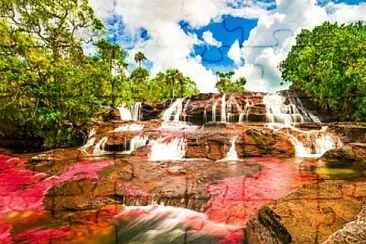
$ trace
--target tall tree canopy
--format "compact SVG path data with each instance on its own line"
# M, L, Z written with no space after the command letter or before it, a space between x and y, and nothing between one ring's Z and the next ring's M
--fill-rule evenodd
M102 22L95 17L93 10L88 4L88 0L61 0L57 1L45 0L0 0L0 143L8 139L34 142L38 141L44 148L62 147L80 145L85 137L85 132L91 119L100 117L108 106L114 106L121 103L129 105L137 101L164 101L177 96L188 96L198 93L196 84L177 70L170 70L162 72L151 78L148 71L140 65L146 59L142 52L137 53L135 57L138 67L128 75L126 62L127 52L117 44L112 43L104 39L104 28ZM84 53L85 47L92 47L92 43L96 48L94 54L88 55Z
M244 85L246 84L246 80L243 76L234 81L231 80L235 73L232 71L228 71L230 72L217 72L216 74L218 77L218 79L215 86L219 91L221 93L227 93L244 92L245 90Z
M134 58L136 63L137 63L139 67L141 67L141 63L146 60L146 58L144 54L140 51L136 53Z
M78 1L64 0L58 1L38 0L32 1L10 0L0 0L0 26L1 30L0 45L0 64L2 71L0 75L1 82L0 89L0 116L2 123L0 130L0 136L13 138L18 137L26 139L40 138L45 147L71 145L78 142L82 133L82 128L101 101L98 97L99 88L103 87L102 80L94 80L103 71L93 64L93 59L84 55L82 47L86 42L83 37L83 31L97 34L103 27L100 21L95 17L92 9L87 5L87 1Z
M127 53L117 44L111 43L104 39L100 39L95 45L98 49L98 53L95 57L97 61L100 61L99 65L105 67L108 72L106 73L108 77L106 77L110 84L111 92L110 91L111 99L111 103L113 107L116 103L116 96L118 95L116 90L116 86L121 85L126 79L125 71L128 65L125 60Z
M340 25L326 22L310 31L305 29L296 37L296 44L292 48L286 59L280 65L283 79L292 82L294 88L303 90L322 106L331 109L341 116L342 119L347 119L366 120L366 25L361 22L347 25Z

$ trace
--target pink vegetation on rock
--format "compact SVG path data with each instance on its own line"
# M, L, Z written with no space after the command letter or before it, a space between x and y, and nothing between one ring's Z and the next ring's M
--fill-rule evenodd
M21 212L29 210L43 210L43 200L49 189L64 182L82 179L95 179L98 177L97 172L108 166L113 165L114 161L85 161L77 163L66 168L63 171L59 176L53 176L49 177L45 174L41 173L36 173L32 171L25 169L24 162L16 158L0 155L0 212L5 213L13 211L17 211Z
M207 189L210 198L205 207L208 218L214 221L239 226L244 227L247 222L252 215L263 206L271 201L276 200L289 194L304 184L312 182L317 177L313 173L301 171L297 165L274 158L265 158L261 159L249 159L247 162L261 165L261 170L253 176L244 176L225 179L220 181L216 184L209 185Z

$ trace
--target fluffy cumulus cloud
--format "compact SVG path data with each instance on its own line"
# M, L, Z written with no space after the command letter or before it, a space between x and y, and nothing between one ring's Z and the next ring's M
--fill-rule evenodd
M156 72L170 68L178 68L186 75L196 81L201 91L206 92L216 91L214 86L216 77L213 71L203 65L200 56L191 56L195 45L209 45L218 47L222 45L220 39L214 37L211 31L204 32L201 41L196 34L185 32L179 24L183 20L193 28L198 28L206 26L214 21L219 21L225 15L247 18L258 19L258 25L250 32L249 39L242 43L235 41L229 50L228 55L235 63L237 76L243 75L248 78L247 89L267 91L286 87L279 85L282 81L277 67L280 61L284 59L289 51L296 35L304 28L312 28L326 20L346 22L365 18L366 4L352 5L329 3L320 7L315 0L277 0L273 2L253 0L155 0L109 0L105 1L89 0L96 12L97 16L106 21L112 16L116 16L122 21L124 30L130 36L126 40L134 43L130 51L132 57L138 51L143 51L152 64L151 71L153 76ZM142 29L147 31L149 38L143 38L139 35Z
M214 38L213 35L214 34L210 31L206 31L202 34L203 40L204 40L206 44L217 47L221 47L222 45L222 43Z
M135 40L134 49L130 51L132 55L138 50L144 52L146 56L152 63L152 67L151 71L153 75L157 72L169 68L177 68L197 82L200 90L204 92L212 92L216 91L214 86L216 77L213 71L205 67L202 63L200 57L192 57L191 54L195 44L199 45L202 44L196 35L185 33L179 24L180 21L184 20L193 28L197 28L208 25L212 20L218 20L224 15L230 15L251 18L256 18L265 12L265 4L254 4L255 1L244 1L248 3L239 7L238 4L243 1L233 0L177 0L173 1L169 0L111 0L107 1L91 0L91 4L96 11L97 16L105 20L114 15L119 16L122 20L130 36L136 37L141 28L146 30L150 38L147 40L139 39ZM206 44L219 47L221 43L214 39L211 32L206 32L203 37Z
M276 0L277 6L276 10L265 13L258 20L258 24L251 32L248 40L244 42L239 55L237 53L230 56L236 63L239 59L238 56L245 60L245 65L237 68L236 72L236 76L244 75L248 79L247 86L247 90L260 91L273 91L288 88L289 83L283 83L278 67L281 61L285 59L292 46L295 42L296 35L304 28L311 29L325 21L329 21L341 23L366 19L366 4L353 5L329 3L322 7L318 5L315 0L304 0L300 1L286 0ZM230 50L237 50L237 45L235 42Z
M236 74L237 76L245 74L248 80L247 85L247 90L262 91L272 91L281 88L282 82L278 68L279 63L285 58L290 49L296 35L300 32L302 28L312 28L323 21L327 20L327 14L325 10L316 4L315 0L304 0L300 1L286 0L277 0L277 7L275 11L268 12L262 15L258 20L258 24L251 32L248 40L245 41L239 53L245 61L245 65L237 69Z

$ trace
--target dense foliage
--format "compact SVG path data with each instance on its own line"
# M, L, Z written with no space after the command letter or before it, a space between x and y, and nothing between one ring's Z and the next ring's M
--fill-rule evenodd
M218 77L218 79L215 86L221 94L222 93L227 93L244 92L245 90L244 85L246 84L246 80L243 76L234 81L231 80L235 73L232 71L228 71L230 72L217 72L216 74Z
M346 25L333 24L326 22L311 31L307 30L303 30L296 38L296 43L287 57L280 65L280 69L282 72L283 79L292 82L294 88L302 89L324 108L329 108L345 120L353 119L358 120L366 120L366 25L361 23L362 22Z
M109 42L102 38L104 29L102 22L95 17L93 10L88 4L88 0L62 0L58 1L42 0L27 1L19 0L0 0L0 140L6 138L29 140L39 140L45 148L70 146L79 144L82 140L87 125L91 118L100 116L104 107L123 103L128 105L138 101L145 101L149 100L162 101L179 96L186 96L198 93L195 83L178 71L173 69L160 73L155 77L150 77L149 72L141 66L146 57L140 52L135 55L137 67L128 75L126 59L128 53L118 45ZM94 45L96 49L96 54L91 56L85 55L84 50L86 45Z

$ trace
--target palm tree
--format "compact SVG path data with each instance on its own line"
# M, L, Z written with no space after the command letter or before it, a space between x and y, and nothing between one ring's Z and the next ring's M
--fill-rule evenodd
M177 84L180 88L180 96L183 97L185 80L186 80L184 76L179 70L175 69L168 69L166 73L165 81L167 85L170 89L170 97L173 98L175 97L175 87Z
M141 61L142 63L145 59L146 61L146 58L144 54L140 51L136 53L134 59L136 63L137 63L140 68L141 66Z

